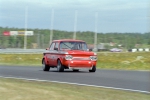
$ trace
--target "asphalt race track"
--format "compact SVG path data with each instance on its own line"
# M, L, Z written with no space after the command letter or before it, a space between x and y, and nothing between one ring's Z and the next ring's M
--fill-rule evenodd
M18 66L2 66L1 64L0 69L0 77L20 78L27 79L43 80L50 81L56 81L61 83L62 82L71 84L84 85L99 87L109 88L125 90L141 92L150 93L150 72L148 71L130 71L112 70L98 70L94 73L90 73L86 70L82 70L79 72L74 72L71 70L65 70L65 72L58 72L57 73L56 68L51 68L49 72L44 72L41 67L34 67L26 66L28 67Z

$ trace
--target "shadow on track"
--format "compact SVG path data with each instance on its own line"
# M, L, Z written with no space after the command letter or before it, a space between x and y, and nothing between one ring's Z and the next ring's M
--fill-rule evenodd
M64 70L64 72L58 72L57 70L53 70L47 71L40 70L38 71L48 72L61 73L90 73L87 71L78 71L76 72L77 71L68 70Z

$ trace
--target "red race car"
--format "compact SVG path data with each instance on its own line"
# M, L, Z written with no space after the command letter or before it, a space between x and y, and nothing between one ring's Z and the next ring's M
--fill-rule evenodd
M81 69L88 69L90 73L91 72L95 72L96 70L97 54L93 52L89 51L88 47L87 49L87 45L84 41L80 40L65 39L61 40L55 40L51 43L50 47L45 50L47 51L43 53L42 63L43 67L43 71L49 71L51 67L52 68L57 68L58 73L59 72L63 72L65 68L66 69L72 69L74 71L79 71Z

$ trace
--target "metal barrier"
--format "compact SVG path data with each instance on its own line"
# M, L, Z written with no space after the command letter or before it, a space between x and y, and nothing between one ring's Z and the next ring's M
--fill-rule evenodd
M35 54L40 53L42 53L46 50L44 49L0 49L0 53L2 54L7 53L15 53L19 54L26 53L28 54L29 53Z

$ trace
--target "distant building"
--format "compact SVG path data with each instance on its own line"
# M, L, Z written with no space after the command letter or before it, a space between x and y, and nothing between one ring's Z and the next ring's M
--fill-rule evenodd
M106 45L110 46L109 45L111 44L107 43L101 43L97 45L98 52L99 51L108 51L108 48L106 48Z
M88 49L90 49L92 51L94 48L94 44L88 44L87 47L88 45Z

